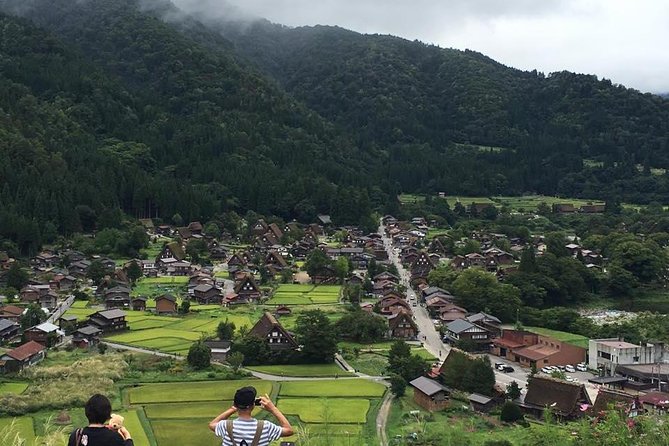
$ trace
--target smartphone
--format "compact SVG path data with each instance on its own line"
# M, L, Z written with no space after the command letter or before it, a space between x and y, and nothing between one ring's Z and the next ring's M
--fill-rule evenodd
M255 406L261 406L261 400L260 398L256 398L254 401Z

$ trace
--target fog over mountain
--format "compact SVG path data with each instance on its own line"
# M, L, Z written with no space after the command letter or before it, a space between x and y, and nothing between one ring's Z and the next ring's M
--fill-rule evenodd
M224 17L230 19L261 17L277 23L293 26L322 24L335 25L365 33L392 34L412 40L416 39L441 46L479 51L507 65L526 70L536 69L545 73L564 70L597 75L642 91L665 92L669 90L669 57L664 49L664 42L669 41L669 28L665 25L669 13L669 3L650 0L631 1L623 0L586 0L545 1L511 0L501 2L494 0L458 0L443 2L424 0L409 2L398 0L325 0L316 2L302 0L173 0L179 7L192 12L204 12L207 17Z

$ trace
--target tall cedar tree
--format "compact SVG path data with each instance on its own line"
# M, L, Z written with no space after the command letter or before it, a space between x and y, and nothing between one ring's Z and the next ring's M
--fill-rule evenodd
M310 310L299 315L296 321L295 330L299 344L302 344L302 355L305 362L312 363L330 363L334 362L334 356L337 351L337 338L334 326L325 313L321 310Z

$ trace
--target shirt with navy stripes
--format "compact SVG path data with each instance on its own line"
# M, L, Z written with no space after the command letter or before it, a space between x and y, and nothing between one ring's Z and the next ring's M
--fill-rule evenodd
M222 438L222 446L239 446L244 439L247 445L250 446L254 439L257 426L257 419L252 419L248 420L236 419L233 422L233 436L235 441L234 445L228 434L226 424L227 420L221 420L216 426L215 431L215 435ZM269 421L265 421L258 446L267 446L272 442L280 438L282 431L281 427Z

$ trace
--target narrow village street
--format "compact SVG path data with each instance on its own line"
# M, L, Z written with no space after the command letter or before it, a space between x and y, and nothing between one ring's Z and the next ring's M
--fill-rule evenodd
M451 347L443 342L426 308L420 304L415 292L410 285L410 272L405 269L400 260L399 252L394 249L391 238L387 236L383 223L381 223L379 229L381 235L389 258L397 268L401 280L401 284L407 288L406 294L415 316L415 321L419 328L419 339L423 344L424 348L438 359L440 363L445 359ZM505 373L495 370L496 381L499 386L504 388L513 381L516 381L521 388L527 387L527 373L530 371L521 369L519 365L508 363L514 367L515 371L511 373ZM496 357L491 356L491 363L498 362L509 363ZM413 306L414 302L417 306Z

